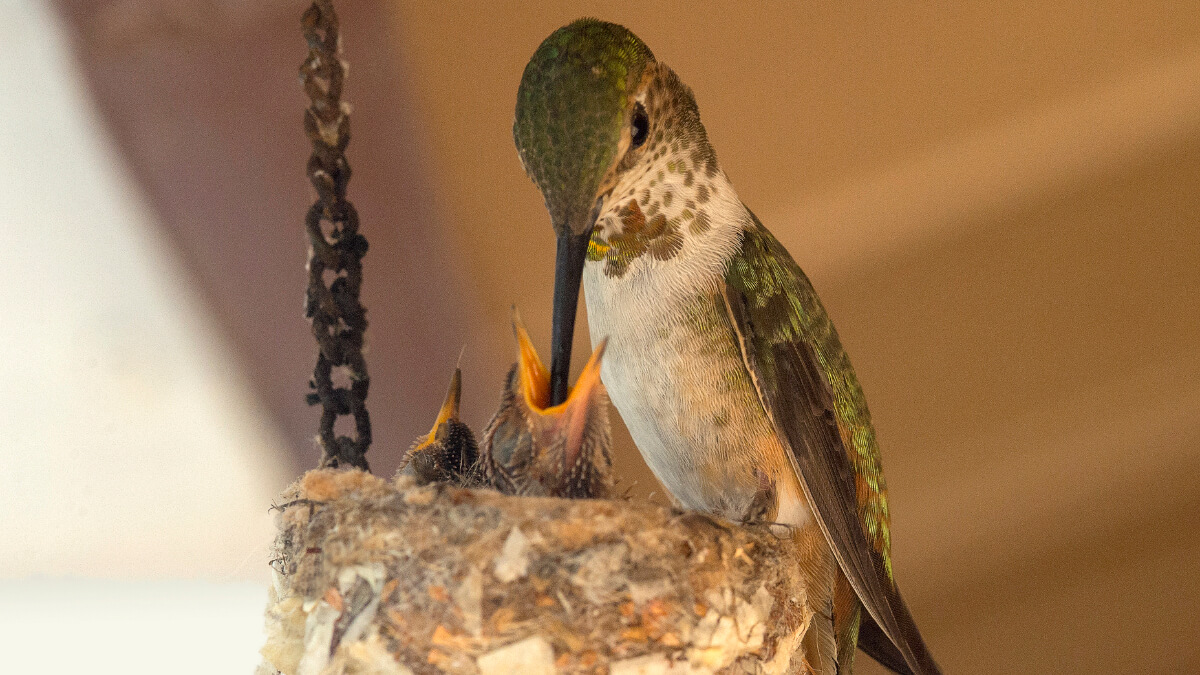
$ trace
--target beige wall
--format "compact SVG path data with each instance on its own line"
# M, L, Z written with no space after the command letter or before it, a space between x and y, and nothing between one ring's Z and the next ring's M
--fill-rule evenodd
M879 428L894 509L897 573L930 643L949 672L1189 672L1200 657L1194 626L1200 595L1193 513L1200 504L1200 169L1200 13L1193 2L965 3L937 10L900 2L824 3L379 3L342 3L354 109L351 190L372 246L367 265L376 468L388 472L413 436L426 430L462 346L468 422L480 427L497 403L499 384L513 353L507 309L516 302L542 349L548 346L552 238L539 196L523 174L510 140L513 97L525 61L546 33L575 17L590 14L629 25L693 87L718 156L745 199L813 277L854 359ZM312 465L313 414L300 403L311 348L300 313L303 249L299 221L310 195L302 179L301 97L294 74L302 56L294 3L157 3L60 0L93 95L128 161L297 453L296 467ZM627 441L620 456L624 476L641 495L655 488Z

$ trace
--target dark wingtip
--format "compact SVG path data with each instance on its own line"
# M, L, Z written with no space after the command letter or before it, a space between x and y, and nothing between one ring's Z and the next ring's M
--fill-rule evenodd
M903 656L874 620L869 613L863 611L859 630L857 648L881 665L893 672L902 675L915 675L905 661Z
M862 622L860 626L858 647L878 662L897 673L917 675L941 675L941 670L924 641L909 610L897 588L887 602L891 607L893 617L900 631L899 639L903 642L903 649L888 638L883 630L866 611L862 612ZM905 657L906 651L910 658Z

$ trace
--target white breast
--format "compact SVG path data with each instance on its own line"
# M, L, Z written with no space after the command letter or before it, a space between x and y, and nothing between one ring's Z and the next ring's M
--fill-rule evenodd
M732 336L713 302L724 280L725 267L740 243L740 234L748 215L730 186L722 192L730 202L711 205L712 227L699 234L688 232L679 254L663 262L645 254L632 261L624 275L607 276L604 261L587 262L583 279L592 343L607 337L609 341L601 372L605 386L650 468L683 506L737 517L752 497L756 486L751 463L741 466L730 458L733 448L747 445L747 435L771 433L748 381L729 383L745 373Z

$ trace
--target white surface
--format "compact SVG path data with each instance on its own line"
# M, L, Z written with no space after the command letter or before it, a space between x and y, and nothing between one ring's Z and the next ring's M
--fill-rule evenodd
M0 488L0 578L35 574L122 577L162 576L266 579L266 545L274 532L266 506L288 480L282 469L283 448L260 404L252 396L183 273L103 132L76 73L60 27L47 4L34 0L0 0L0 157L0 247L4 252L4 289L0 294Z
M123 582L92 580L0 581L0 673L85 673L97 675L110 673L191 675L250 674L260 660L258 650L264 641L263 622L267 586L248 582Z

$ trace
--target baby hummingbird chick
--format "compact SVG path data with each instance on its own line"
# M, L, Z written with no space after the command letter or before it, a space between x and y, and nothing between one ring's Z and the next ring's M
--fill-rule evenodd
M484 482L505 494L570 498L604 498L612 491L610 448L609 400L600 379L600 365L605 349L603 341L599 344L564 402L550 407L549 375L518 316L514 312L513 325L519 348L518 361L508 373L500 407L483 432L481 462Z
M418 483L447 482L468 486L477 482L478 461L479 455L476 439L468 426L459 420L459 410L461 395L461 369L456 367L444 402L430 432L417 440L407 453L400 470L415 476Z

